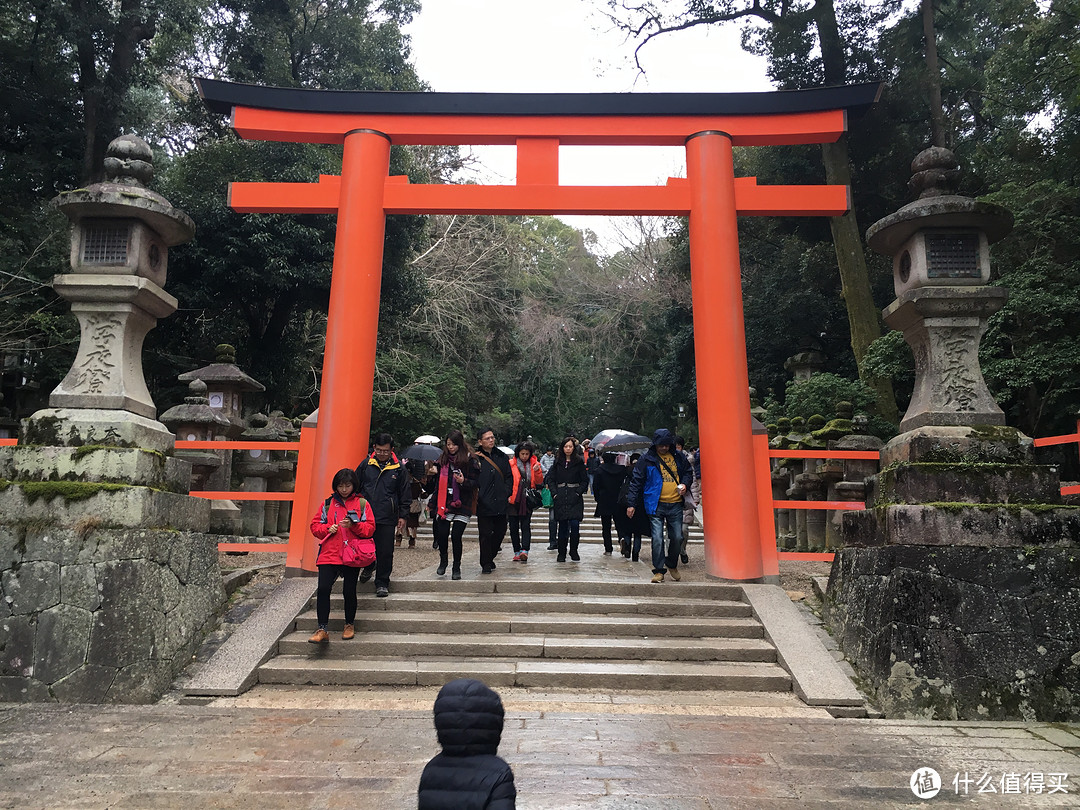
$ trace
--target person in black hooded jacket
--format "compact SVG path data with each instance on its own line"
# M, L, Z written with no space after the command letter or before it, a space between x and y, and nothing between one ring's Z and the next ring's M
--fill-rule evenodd
M434 703L434 718L438 740L444 750L428 762L421 775L418 792L418 810L516 810L516 791L512 770L497 754L504 722L504 710L499 695L480 681L473 679L457 679L444 684Z

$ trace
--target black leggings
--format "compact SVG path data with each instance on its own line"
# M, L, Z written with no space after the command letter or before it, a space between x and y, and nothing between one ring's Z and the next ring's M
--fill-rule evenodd
M467 526L466 522L436 517L433 526L434 535L440 555L440 565L445 566L448 560L448 541L452 544L453 554L453 570L460 569L462 554L462 539Z
M357 606L357 582L361 569L357 567L333 564L318 565L319 576L316 601L318 626L325 629L329 621L331 591L338 577L342 577L342 589L344 601L345 624L354 624Z

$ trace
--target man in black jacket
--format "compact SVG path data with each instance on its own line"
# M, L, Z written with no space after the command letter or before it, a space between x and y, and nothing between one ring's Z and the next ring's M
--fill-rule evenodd
M490 574L495 567L494 559L506 533L509 496L512 489L512 474L506 455L495 449L496 438L492 429L484 429L479 432L476 455L480 465L480 472L477 484L477 505L476 510L479 538L481 570L483 574Z
M375 596L380 597L389 596L389 585L393 564L395 536L398 531L404 532L411 501L411 479L405 465L401 464L393 451L393 440L390 434L381 433L376 436L372 453L357 467L356 472L360 482L360 494L370 503L376 523L376 529L373 538L376 550L375 577ZM370 565L361 572L360 581L365 583L371 577L372 569Z

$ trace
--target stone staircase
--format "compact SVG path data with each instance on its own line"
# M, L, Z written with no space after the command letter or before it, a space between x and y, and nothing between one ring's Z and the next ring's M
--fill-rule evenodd
M313 603L295 619L295 629L279 640L277 656L260 666L259 683L335 685L439 685L455 677L478 677L493 686L586 689L791 691L792 685L737 584L617 582L598 575L592 581L559 579L555 562L532 565L516 566L507 580L494 575L454 581L421 577L395 582L391 598L359 597L356 639L342 642L342 603L339 593L332 598L331 643L317 646L306 641L317 627ZM589 553L595 568L622 568L633 564ZM587 574L583 569L569 569L571 576ZM640 577L646 566L634 566Z
M579 535L581 544L603 544L601 518L594 517L595 503L591 495L585 495L584 519L579 526ZM534 511L531 521L532 537L533 550L547 545L549 528L548 520L549 510L541 508ZM689 531L689 543L700 545L704 543L704 534L701 526L694 524ZM477 520L473 517L466 530L463 539L467 542L478 542ZM426 540L430 545L432 534L431 524L428 522L421 525L418 535L419 542ZM613 542L617 548L617 533L612 527ZM647 549L649 545L649 539L646 535L643 539L643 547ZM508 531L504 546L509 548L510 540Z

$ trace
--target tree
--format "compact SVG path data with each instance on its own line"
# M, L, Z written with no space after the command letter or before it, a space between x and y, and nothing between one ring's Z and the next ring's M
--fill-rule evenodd
M835 85L874 78L873 36L899 7L899 2L884 2L875 7L851 0L799 2L718 0L710 3L693 0L677 4L647 1L608 0L611 19L638 41L637 51L655 37L693 27L745 21L744 48L769 57L770 75L785 90L822 84ZM858 223L854 208L843 216L829 219L842 286L841 293L847 307L852 349L861 377L878 392L878 409L884 417L896 422L897 416L890 380L869 376L861 364L867 346L881 334L878 308L874 302ZM853 185L847 135L836 142L822 145L825 179L829 184Z

